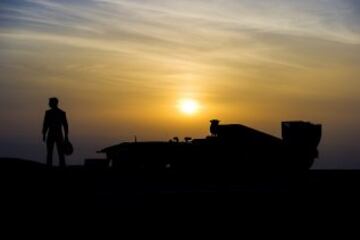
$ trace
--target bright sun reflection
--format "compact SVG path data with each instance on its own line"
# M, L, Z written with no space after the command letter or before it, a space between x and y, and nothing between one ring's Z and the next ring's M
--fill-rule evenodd
M192 115L199 111L199 105L195 100L189 99L184 99L180 101L179 102L178 107L181 112L187 115Z

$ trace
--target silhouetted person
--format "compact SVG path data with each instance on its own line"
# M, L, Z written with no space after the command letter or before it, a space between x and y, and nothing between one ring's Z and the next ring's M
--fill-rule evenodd
M47 145L47 165L52 167L52 161L54 145L56 143L59 159L59 164L61 168L66 166L64 153L63 150L64 138L62 128L64 129L65 139L66 141L68 138L68 125L66 116L65 112L58 108L58 102L59 102L57 98L49 98L49 105L51 109L46 111L43 124L43 131L42 129L43 136L43 140Z

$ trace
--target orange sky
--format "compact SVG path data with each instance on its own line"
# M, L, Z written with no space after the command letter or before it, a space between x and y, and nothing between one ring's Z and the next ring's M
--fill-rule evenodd
M224 122L243 123L280 136L280 121L302 119L324 124L323 152L318 167L360 167L360 163L339 159L345 154L360 156L354 143L359 139L360 67L360 40L358 4L353 1L276 1L170 1L61 1L14 1L5 1L0 4L0 86L1 142L0 155L16 155L43 160L41 140L41 124L48 97L56 96L60 98L60 105L68 114L73 142L78 146L78 154L72 157L74 162L81 162L84 157L91 156L100 148L124 140L132 140L135 134L141 140L159 139L166 140L174 136L205 137L208 133L209 119L218 118ZM178 102L182 99L193 99L201 106L195 114L187 115L178 110Z

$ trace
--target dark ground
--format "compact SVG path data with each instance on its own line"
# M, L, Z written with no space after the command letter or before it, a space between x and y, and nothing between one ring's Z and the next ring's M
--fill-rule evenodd
M139 173L122 173L109 169L98 169L79 167L69 167L65 169L55 168L50 169L40 164L16 159L4 159L0 160L1 205L2 211L33 211L37 212L48 211L83 211L92 212L96 211L116 214L128 211L133 212L160 212L173 213L177 212L186 213L204 213L212 215L218 213L239 213L239 216L260 216L278 214L291 215L300 214L308 217L316 213L329 214L339 213L358 215L360 208L360 170L313 170L301 173L289 173L243 172L236 176L191 177L190 175L179 175L175 178L173 173L164 174L156 173L149 174Z

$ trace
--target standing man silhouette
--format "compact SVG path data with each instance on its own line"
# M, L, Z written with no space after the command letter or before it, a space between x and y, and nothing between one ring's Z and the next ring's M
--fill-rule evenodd
M61 168L66 166L64 153L63 148L64 140L62 128L64 129L65 139L66 141L68 138L68 124L65 112L58 108L58 104L59 102L57 98L54 97L49 99L49 105L51 109L46 111L44 119L42 132L43 136L43 140L47 145L47 164L50 168L52 166L52 162L54 145L56 143L59 160L59 164ZM47 134L47 139L46 137Z

